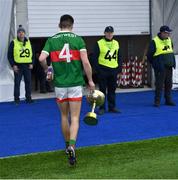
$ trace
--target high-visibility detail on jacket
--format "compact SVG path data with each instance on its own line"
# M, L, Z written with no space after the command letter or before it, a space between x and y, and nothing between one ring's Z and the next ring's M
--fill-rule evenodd
M29 40L26 43L24 47L23 42L19 41L16 39L12 40L14 41L14 50L13 48L14 61L17 63L32 63L32 51L31 44Z
M106 41L104 38L98 41L98 43L100 52L98 60L98 63L101 65L112 68L117 68L119 66L118 61L118 55L119 45L118 41L114 40L110 41Z
M158 56L162 54L166 54L173 53L172 43L170 38L163 40L162 40L157 36L152 40L154 40L156 47L156 51L153 56L156 57L154 56Z

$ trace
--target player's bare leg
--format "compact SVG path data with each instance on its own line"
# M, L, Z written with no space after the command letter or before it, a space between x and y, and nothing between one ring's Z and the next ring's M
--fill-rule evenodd
M65 102L59 103L58 101L58 106L60 110L61 114L61 125L62 131L66 144L66 150L68 147L70 138L70 134L69 121L69 102ZM66 152L67 154L67 149Z
M77 137L79 126L80 111L81 107L81 101L75 101L73 102L69 102L70 114L71 119L70 132L70 140L76 140L77 138Z
M70 112L71 121L70 128L70 138L68 150L69 154L69 161L70 165L74 165L76 164L76 160L75 145L78 133L79 125L79 121L81 105L81 101L77 101L75 102L69 102Z

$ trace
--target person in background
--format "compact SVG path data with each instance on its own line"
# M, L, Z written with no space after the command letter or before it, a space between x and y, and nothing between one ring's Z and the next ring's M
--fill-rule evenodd
M79 119L81 107L82 95L83 86L85 83L84 81L82 64L88 80L89 89L92 91L95 89L95 85L92 79L92 71L91 66L89 62L86 49L85 44L82 38L72 32L74 21L73 16L66 14L60 17L59 27L61 31L48 39L40 55L39 60L44 69L48 75L48 79L52 79L51 68L52 67L48 68L46 60L50 53L50 59L51 59L54 77L53 81L54 83L57 103L61 114L61 125L63 134L66 144L66 152L68 156L70 165L76 165L76 154L75 152L77 136L79 128Z
M156 35L158 36L154 37L149 46L148 52L147 53L147 57L152 66L154 70L155 80L155 89L154 106L159 108L161 99L163 89L164 87L164 90L165 104L169 106L174 106L176 105L174 101L172 99L172 92L171 94L172 84L173 69L176 66L174 53L173 48L173 43L170 37L170 34L172 31L169 27L164 25L160 27L160 32Z
M35 90L38 90L38 81L39 83L40 93L54 92L54 91L50 82L48 80L47 82L46 75L46 74L43 68L39 62L39 57L40 53L37 52L35 55L34 71L35 75ZM50 61L48 57L47 62L48 66L50 66Z
M117 77L118 73L120 73L122 69L122 62L120 50L119 42L114 39L114 28L111 26L107 26L104 31L104 37L98 41L97 42L94 49L93 56L95 65L95 69L98 75L99 90L104 93L108 101L108 111L114 113L120 113L120 111L116 106L116 93L115 93L117 85ZM99 109L99 110L98 114L101 115L105 113L106 111L106 100L105 102Z
M33 68L33 56L32 49L30 41L25 35L25 29L21 26L23 25L19 25L19 27L17 31L17 38L16 38L10 43L8 51L8 59L11 66L14 72L14 100L15 104L19 104L20 102L20 85L22 78L23 77L24 77L25 87L25 91L26 103L33 103L33 101L31 97L31 71Z

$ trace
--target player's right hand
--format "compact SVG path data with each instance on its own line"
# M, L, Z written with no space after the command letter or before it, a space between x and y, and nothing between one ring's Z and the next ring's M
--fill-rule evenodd
M52 81L53 79L53 71L52 67L48 67L46 79L48 81Z

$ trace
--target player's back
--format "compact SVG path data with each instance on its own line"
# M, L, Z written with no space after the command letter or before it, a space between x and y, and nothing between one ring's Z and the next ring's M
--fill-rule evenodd
M50 45L56 50L62 50L65 44L69 44L70 51L71 50L80 50L80 49L85 47L85 43L84 45L83 39L79 36L71 32L61 32L51 37L52 44ZM84 46L84 47L81 47L81 42Z
M56 82L57 86L65 86L76 85L80 85L84 84L83 77L82 69L81 65L80 52L81 49L86 49L85 44L82 38L79 36L71 32L61 32L57 34L48 39L48 41L50 52L51 61L56 75L55 74L56 77L54 81Z

